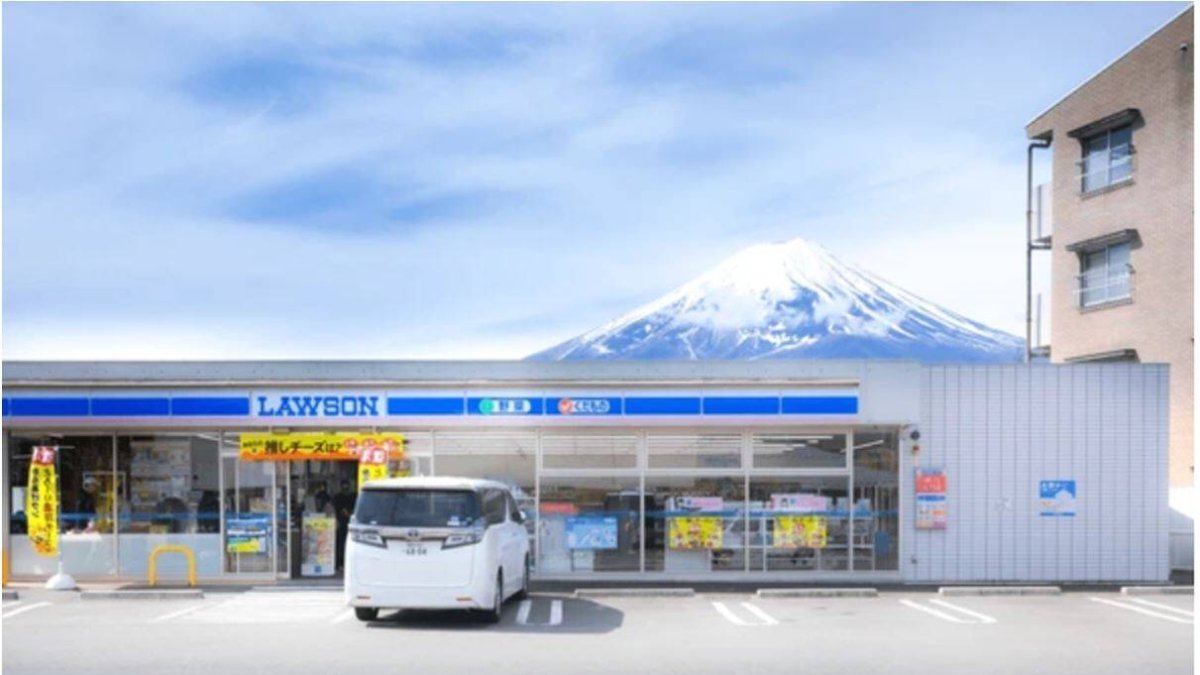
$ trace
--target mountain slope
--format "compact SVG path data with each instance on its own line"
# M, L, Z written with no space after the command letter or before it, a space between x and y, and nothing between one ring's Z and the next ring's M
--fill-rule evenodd
M1023 341L920 298L861 269L841 261L819 245L798 238L787 242L758 245L743 250L712 270L659 299L573 339L528 357L537 360L620 359L906 358L930 362L996 362L1020 360Z

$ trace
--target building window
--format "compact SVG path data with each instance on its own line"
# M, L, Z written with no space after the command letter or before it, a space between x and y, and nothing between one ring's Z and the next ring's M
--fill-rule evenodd
M1081 181L1081 191L1086 194L1132 179L1132 125L1128 124L1082 139L1082 159L1079 164Z
M1100 249L1081 253L1081 273L1078 278L1081 307L1088 307L1130 298L1132 289L1132 268L1130 264L1130 254L1131 246L1129 242L1123 242Z

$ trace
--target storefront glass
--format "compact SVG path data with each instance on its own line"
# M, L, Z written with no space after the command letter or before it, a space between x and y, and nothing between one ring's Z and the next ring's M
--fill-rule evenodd
M741 467L741 433L709 433L703 434L655 432L647 436L647 466L651 469L735 469Z
M120 535L119 575L130 577L147 576L149 555L157 547L163 545L186 545L194 552L198 576L215 576L220 573L222 557L220 530L220 482L218 458L218 437L215 433L200 435L165 435L119 436L117 440L117 473L122 490L118 527ZM157 573L161 578L183 577L187 570L186 559L177 555L164 555L157 560Z
M638 437L635 433L623 432L619 433L543 433L542 438L542 468L553 470L632 469L637 468Z
M848 496L848 476L816 476L794 477L763 476L750 478L751 571L840 571L849 569L850 515ZM855 524L866 522L860 519Z
M893 429L856 431L854 454L854 496L856 519L855 536L860 546L865 546L871 554L865 559L856 556L855 570L898 570L898 551L900 491L898 481L899 452L898 433ZM860 556L862 548L856 548Z
M276 493L274 482L275 463L264 461L242 461L238 459L239 439L238 434L225 434L222 438L222 461L224 472L224 539L223 546L226 574L271 575L276 566L279 525L286 525L286 505L281 509L275 509Z
M10 531L11 570L14 575L49 576L57 570L57 557L42 556L35 553L26 535L25 498L32 449L37 446L53 446L58 448L57 457L61 517L60 544L65 568L79 578L114 575L117 569L117 553L114 521L122 504L121 495L124 489L113 472L114 439L109 435L87 436L45 435L41 436L14 436L9 444L10 458L8 466L11 504Z
M640 494L637 478L585 477L543 477L540 484L541 494L537 522L539 545L538 571L547 574L559 574L639 571L640 562Z
M646 476L647 511L645 521L647 545L645 555L646 571L674 573L744 572L746 556L746 521L744 477L739 474L719 476Z
M805 432L754 434L752 444L753 468L760 469L848 469L847 437L846 433Z

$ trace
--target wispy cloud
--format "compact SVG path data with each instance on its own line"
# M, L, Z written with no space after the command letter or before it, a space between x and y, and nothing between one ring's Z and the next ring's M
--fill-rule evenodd
M877 5L105 4L13 4L4 13L4 284L6 357L520 357L579 332L670 289L749 243L804 235L906 287L1003 329L1021 329L1022 123L1183 6L1179 5ZM1086 17L1093 30L1063 34L1057 26Z

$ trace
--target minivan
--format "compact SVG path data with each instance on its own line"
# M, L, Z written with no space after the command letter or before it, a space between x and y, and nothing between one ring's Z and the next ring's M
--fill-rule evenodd
M531 556L525 516L517 507L510 487L496 481L443 477L414 477L377 480L362 485L350 523L345 555L345 599L360 621L374 621L381 609L460 609L480 611L488 622L499 622L504 601L513 596L529 593Z

